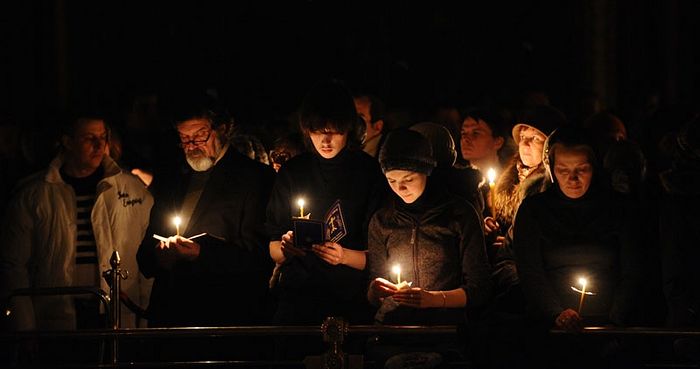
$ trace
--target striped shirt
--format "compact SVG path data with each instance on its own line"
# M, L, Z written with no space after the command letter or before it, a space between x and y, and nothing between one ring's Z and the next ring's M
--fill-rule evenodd
M78 178L70 177L61 169L61 175L65 182L73 187L76 197L76 215L77 231L75 267L75 286L99 286L100 277L99 273L96 242L91 221L91 216L96 197L96 189L97 185L103 176L103 171L101 167L88 177Z

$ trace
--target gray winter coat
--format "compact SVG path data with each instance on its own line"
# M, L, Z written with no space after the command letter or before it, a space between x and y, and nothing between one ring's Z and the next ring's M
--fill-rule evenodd
M461 288L466 292L468 308L482 306L491 296L491 269L486 255L483 231L476 211L468 202L446 192L435 189L430 192L430 186L419 200L420 204L405 204L396 197L393 204L379 210L372 218L369 228L369 246L368 265L371 279L382 277L396 282L394 276L390 274L393 265L398 264L402 267L402 280L413 282L412 286L431 291ZM404 307L392 312L397 323L444 324L457 324L463 316L461 309L424 309L420 311Z

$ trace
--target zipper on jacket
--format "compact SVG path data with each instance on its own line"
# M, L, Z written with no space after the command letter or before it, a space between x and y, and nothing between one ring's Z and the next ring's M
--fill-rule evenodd
M414 224L411 236L410 243L412 247L413 255L413 260L414 282L414 286L421 287L418 271L418 252L416 239L418 226L415 222Z

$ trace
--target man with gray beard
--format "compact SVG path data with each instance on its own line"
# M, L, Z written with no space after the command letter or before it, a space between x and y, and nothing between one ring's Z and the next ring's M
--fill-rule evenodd
M150 326L162 327L185 326L220 326L261 324L266 321L267 282L272 268L267 252L267 240L264 227L265 209L273 181L274 172L271 168L245 157L228 145L233 123L223 109L216 108L208 95L188 99L172 104L171 119L179 136L179 146L183 151L188 165L171 173L156 175L151 186L155 201L148 230L138 252L138 261L144 275L155 279L148 310ZM163 241L152 239L153 233L165 237ZM178 216L182 222L176 227L172 222ZM197 238L191 237L203 233L207 235Z

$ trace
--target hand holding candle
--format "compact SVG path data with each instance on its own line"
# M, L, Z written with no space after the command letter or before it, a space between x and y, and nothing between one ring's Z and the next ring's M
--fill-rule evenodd
M392 268L392 273L396 275L396 279L397 281L396 286L398 290L400 290L404 288L410 287L410 286L412 282L402 281L401 280L401 268L399 264L395 264Z
M586 290L588 282L586 278L582 277L578 279L578 283L581 285L581 289L578 289L572 286L571 285L571 289L579 293L580 297L579 304L577 312L580 316L581 315L584 298L587 295L595 295L595 293L587 291Z

